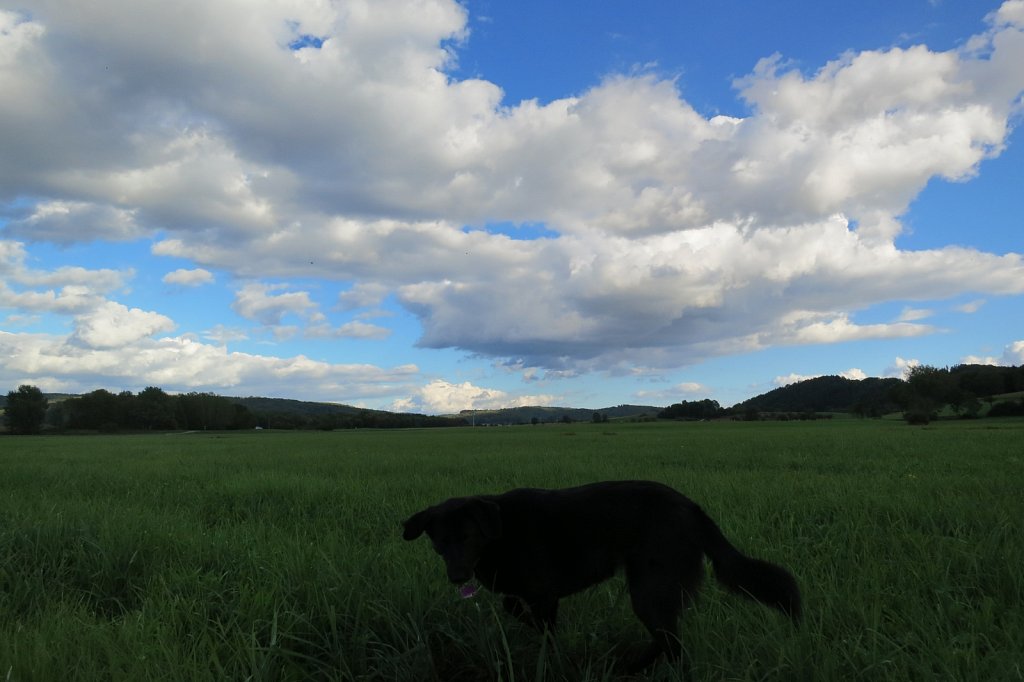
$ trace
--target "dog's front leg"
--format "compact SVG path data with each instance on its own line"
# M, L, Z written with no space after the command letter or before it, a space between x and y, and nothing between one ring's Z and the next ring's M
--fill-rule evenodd
M507 612L522 622L532 625L527 607L523 601L518 597L511 595L506 595L503 599L503 606Z
M552 597L543 599L533 600L529 602L530 611L534 621L534 626L541 631L547 630L553 632L555 628L557 618L558 602L557 598Z
M503 600L503 605L506 611L514 616L519 620L535 628L540 631L549 630L553 631L556 626L558 602L558 598L526 599L511 595L506 595Z

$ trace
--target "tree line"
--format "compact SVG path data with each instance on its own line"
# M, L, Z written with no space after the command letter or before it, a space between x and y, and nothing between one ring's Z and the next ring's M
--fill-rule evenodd
M43 431L91 431L232 430L262 428L291 429L401 428L469 425L472 411L455 418L368 410L338 405L254 398L231 399L210 393L169 394L157 387L148 387L137 394L127 391L115 394L104 389L52 402L35 386L23 385L7 394L5 420L10 433L31 434ZM779 388L726 409L714 400L683 401L662 409L657 415L660 419L701 420L724 418L755 420L764 418L807 419L831 412L846 412L865 418L900 412L909 423L927 423L943 414L960 418L1024 416L1024 396L997 399L993 397L1024 392L1024 366L957 365L945 368L923 365L911 369L906 379L877 379L852 380L836 376L819 377ZM576 410L601 423L619 407L600 412ZM550 408L532 408L547 416L558 411ZM561 412L561 421L573 421L568 412ZM531 423L539 423L540 417L534 415Z
M984 416L1024 416L1024 397L1005 399L995 403L994 396L1024 392L1024 367L995 367L975 365L961 365L945 368L923 365L911 369L906 379L893 389L892 397L902 409L904 418L910 423L926 424L937 418L941 410L948 410L952 416L960 418L976 418L981 416L985 402L989 404Z
M727 411L723 409L717 401L709 399L704 399L697 401L684 401L671 405L660 412L657 416L662 419L687 420L707 420L727 416Z
M172 395L156 387L148 387L136 394L127 390L116 394L102 388L83 395L52 402L35 386L23 385L7 394L4 417L9 431L15 434L35 434L44 431L96 431L109 433L123 431L228 430L248 430L258 428L320 430L360 428L405 428L462 425L465 420L414 414L404 414L337 406L326 406L305 412L296 408L278 411L249 409L244 403L246 399L232 399L209 393L194 392ZM300 405L297 401L282 401Z

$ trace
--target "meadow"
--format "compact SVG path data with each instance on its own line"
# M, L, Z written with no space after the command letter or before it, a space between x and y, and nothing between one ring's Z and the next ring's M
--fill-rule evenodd
M777 613L726 593L708 576L699 603L682 617L681 637L689 659L688 680L1005 680L1024 679L1024 420L937 423L923 429L889 421L835 420L829 422L600 424L382 431L201 433L164 435L0 437L0 680L617 680L617 659L646 635L633 617L621 578L563 601L558 636L548 641L502 613L499 598L485 592L465 601L445 580L443 566L425 541L402 542L401 521L413 512L451 496L502 491L517 486L559 487L603 479L645 478L667 482L702 504L738 548L792 569L805 593L805 622L797 629ZM647 675L654 680L683 680L683 666L662 662Z

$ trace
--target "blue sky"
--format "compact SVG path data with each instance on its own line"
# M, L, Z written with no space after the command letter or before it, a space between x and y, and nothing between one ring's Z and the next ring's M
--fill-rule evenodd
M86 14L65 0L0 8L0 272L0 387L31 383L50 391L140 390L144 387L316 400L434 413L529 404L603 407L623 403L659 404L710 397L726 406L800 378L822 375L898 376L913 364L1024 364L1023 157L1019 129L1024 101L1024 2L607 2L349 2L168 3L99 1Z

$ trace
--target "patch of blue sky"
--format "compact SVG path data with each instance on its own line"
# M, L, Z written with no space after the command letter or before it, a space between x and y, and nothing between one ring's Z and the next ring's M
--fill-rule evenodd
M532 240L557 238L559 233L547 227L546 223L538 222L530 222L518 223L510 221L502 221L500 222L488 222L481 226L464 226L463 231L467 233L478 231L484 231L490 234L503 235L515 240L527 241Z
M1004 198L1008 187L1024 188L1024 141L1015 136L1010 138L1007 148L997 157L982 162L978 176L955 182L934 177L913 203L903 219L906 230L897 240L898 247L914 250L940 248L950 245L964 246L1002 255L1006 251L1007 237L1015 253L1024 253L1024 216L1012 210L1013 204Z
M928 364L948 365L957 363L964 356L978 352L984 343L983 338L992 336L990 315L973 315L984 307L989 314L992 297L963 294L952 298L933 300L917 300L889 301L850 314L851 321L860 326L907 324L920 326L921 335L915 335L847 341L838 346L831 344L798 348L791 360L794 372L802 374L822 373L801 368L809 364L818 366L841 357L846 367L834 367L833 373L856 367L871 376L880 376L893 366L896 357L919 360ZM843 352L837 353L836 348L841 347Z
M859 369L869 376L884 376L894 371L898 356L904 359L918 357L913 353L921 344L913 339L877 339L842 343L842 352L837 354L835 345L775 346L758 352L708 360L685 374L688 380L708 386L707 397L717 400L724 406L729 406L753 396L778 388L781 384L777 379L791 376L808 377L845 374ZM705 397L699 394L694 397L681 397L690 400ZM775 372L766 372L764 368L775 368Z
M128 242L96 242L59 246L46 243L33 244L25 266L29 269L44 272L52 272L64 267L84 267L91 271L106 269L133 274L125 277L122 288L103 293L106 298L131 308L156 312L168 317L179 326L168 335L175 335L187 329L209 330L220 325L235 327L246 323L229 310L234 298L233 290L215 283L192 287L170 284L163 281L164 276L179 268L196 269L195 263L186 259L165 258L154 259L150 252L151 243L148 239ZM29 331L44 331L48 333L66 333L71 323L68 318L43 315Z
M309 48L317 49L321 48L326 38L319 36L308 34L302 34L288 43L288 47L293 51Z
M270 327L258 320L243 318L230 308L234 298L234 287L216 290L214 294L226 299L213 307L219 311L230 311L229 317L211 322L207 332L217 329L240 332L245 338L232 338L226 344L230 350L265 355L271 345L275 356L288 357L302 354L315 360L342 364L363 363L390 366L396 364L395 358L401 357L418 336L418 321L389 297L379 305L343 311L338 305L338 293L347 286L328 282L288 279L260 281L273 288L266 293L269 297L296 292L306 292L313 307L303 311L284 312ZM349 335L342 333L344 324L358 323L380 327L389 331L385 337ZM314 320L314 313L323 317ZM190 296L185 290L181 296Z
M849 311L848 314L853 324L862 325L891 324L903 321L907 311L916 310L930 310L933 314L941 308L950 308L948 303L938 303L932 301L908 300L886 301L861 310ZM929 323L928 319L919 318L913 322L925 324Z
M995 342L1001 353L1003 347L1021 338L1024 328L1020 316L1020 298L1013 296L999 296L987 295L950 302L951 315L955 314L962 318L955 321L955 331L947 335L954 339L957 352L976 355L983 352L984 348ZM958 311L956 307L965 305L972 307L978 305L979 314L972 314ZM946 361L952 362L955 358Z
M876 0L854 3L795 2L789 3L752 3L747 0L725 0L713 3L673 3L662 0L638 0L628 3L590 3L582 13L578 4L531 0L510 3L493 0L475 0L469 3L471 36L459 51L456 78L481 77L502 85L507 106L534 98L543 103L584 92L609 75L645 71L676 80L684 98L702 114L743 116L750 112L738 94L733 81L752 72L759 60L778 53L783 64L801 70L807 77L827 62L841 57L845 50L878 49L924 42L933 50L953 49L966 37L983 29L982 17L973 3L932 2L927 4Z
M64 336L71 332L71 321L65 316L44 312L14 312L10 310L0 310L0 331L23 334L43 334L57 336Z
M285 23L289 31L295 36L287 45L290 50L295 51L307 48L319 49L327 38L320 36L301 32L301 23L296 21L286 21Z
M30 269L51 271L62 267L85 267L90 270L107 269L122 270L135 269L138 277L142 272L141 266L146 265L151 258L149 250L150 244L149 240L137 240L128 242L106 241L80 242L66 245L59 245L48 242L32 243L25 266Z
M0 238L7 238L4 234L4 228L8 221L22 219L31 214L39 199L35 197L25 196L20 196L12 200L4 203L0 203Z

